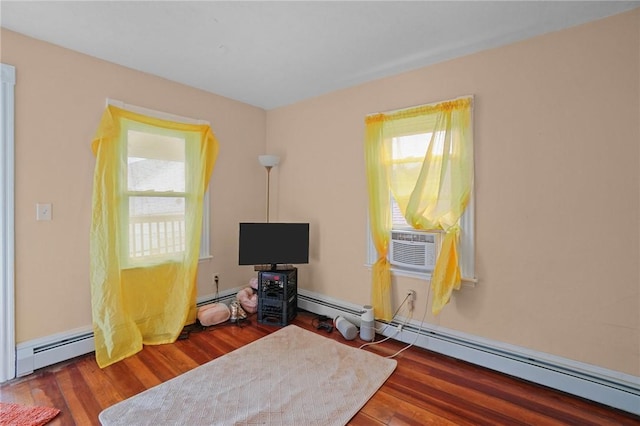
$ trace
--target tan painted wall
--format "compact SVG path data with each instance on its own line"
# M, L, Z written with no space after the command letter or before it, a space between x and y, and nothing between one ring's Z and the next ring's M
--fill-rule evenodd
M639 185L640 181L640 8L632 12L329 94L267 113L267 150L284 156L274 175L274 217L280 220L309 220L312 228L311 264L301 268L300 287L359 305L369 303L370 271L364 266L367 210L363 152L364 115L472 94L475 95L476 203L476 262L479 285L458 291L438 318L426 317L429 323L638 376L640 369ZM410 287L418 292L419 319L425 310L428 284L417 279L397 278L394 285L396 303Z
M237 267L237 243L238 221L260 221L264 216L264 169L259 166L256 157L264 152L266 115L264 110L103 61L2 29L1 62L16 66L16 121L15 125L16 177L16 337L17 343L91 325L89 274L89 231L91 216L92 179L95 160L90 150L90 144L108 97L128 103L183 116L208 120L220 143L220 152L212 178L212 211L211 234L213 259L201 262L199 273L199 295L213 294L212 273L220 273L220 290L238 287L247 283L253 272L252 267ZM53 203L53 221L37 222L35 218L36 202Z
M237 267L237 223L264 218L264 170L256 166L256 156L266 151L282 155L282 163L272 171L272 218L283 221L311 221L311 263L300 268L300 287L356 304L368 303L370 273L365 266L366 198L363 158L363 121L365 114L475 94L477 270L479 286L458 291L440 316L426 320L437 325L640 376L640 203L640 14L637 10L615 17L362 85L269 112L2 30L1 61L16 66L16 321L18 342L90 325L88 240L94 159L88 147L107 97L171 113L210 120L222 146L212 181L212 234L214 259L200 264L199 295L212 293L211 273L220 272L222 290L243 285L253 273L250 267ZM420 318L427 298L427 283L414 279L394 279L395 300L409 288L417 289ZM35 222L35 203L53 202L53 222Z

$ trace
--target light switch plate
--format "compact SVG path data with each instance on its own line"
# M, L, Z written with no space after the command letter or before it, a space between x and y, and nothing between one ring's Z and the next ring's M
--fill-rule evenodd
M36 220L39 221L51 221L52 219L52 204L48 203L37 203L36 206Z

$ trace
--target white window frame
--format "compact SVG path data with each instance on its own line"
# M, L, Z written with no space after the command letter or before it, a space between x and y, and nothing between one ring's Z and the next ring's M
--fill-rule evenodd
M159 111L125 103L122 101L106 98L106 106L112 105L117 107L123 109L155 118L190 124L199 124L210 125L209 121L189 118L165 112ZM211 251L210 226L211 220L210 216L211 212L210 203L210 185L206 189L203 199L202 226L200 242L199 261L207 260L212 258Z
M459 243L460 264L462 281L474 284L477 282L475 272L475 219L474 196L472 195L468 205L460 220L461 233ZM410 268L392 264L391 269L392 274L396 275L431 280L432 271L417 271ZM378 258L371 234L369 220L367 220L367 257L366 266L371 268ZM414 229L410 227L397 227L392 227L391 232L394 230L399 230L415 232L427 232Z
M461 280L468 283L475 284L477 281L475 273L475 207L474 205L475 191L473 187L472 188L470 199L466 209L460 219L460 225L459 256L461 275ZM414 269L395 264L391 264L391 273L397 275L430 280L432 275L432 271L418 271ZM369 220L367 220L367 257L366 266L370 268L377 261L378 257L376 249L372 239ZM400 226L394 225L390 231L406 231L418 233L433 233L433 231L423 231L414 229L409 226ZM437 246L436 259L441 248ZM442 238L438 239L441 243Z
M157 142L156 137L176 139L181 140L185 151L189 149L181 131L171 131L159 133L145 131L136 123L131 123L122 129L126 134L126 145L122 152L123 158L122 164L127 164L127 178L122 181L121 195L122 199L122 235L128 235L125 239L126 249L122 251L123 259L123 264L127 267L146 266L150 264L177 261L182 257L185 247L180 250L167 253L132 254L131 247L135 245L136 238L132 236L132 219L130 211L131 200L135 198L176 199L182 199L186 214L187 204L187 197L186 188L182 191L158 191L154 189L141 191L130 189L129 174L130 165L129 160L131 131L144 135L152 143ZM144 248L145 235L150 237L154 234L151 230L153 222L147 222L148 217L144 216L145 220L139 224L141 232L141 239L143 250L149 250L153 251L153 247ZM190 156L185 153L183 183L186 187L187 177L190 173L188 161L185 159ZM186 217L184 214L180 221L185 228L178 232L184 237L186 232ZM172 224L174 240L176 231L173 226L178 221L174 218L168 222ZM143 231L145 222L148 227L149 235ZM158 232L162 222L155 222ZM157 244L161 246L160 237L157 233ZM154 176L159 175L159 170L154 169ZM163 222L166 227L167 222Z
M203 200L202 226L200 246L199 260L201 261L213 258L211 254L210 238L210 185L206 189Z

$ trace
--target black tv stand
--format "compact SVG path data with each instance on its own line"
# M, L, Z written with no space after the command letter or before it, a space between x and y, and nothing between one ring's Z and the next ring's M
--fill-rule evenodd
M262 265L255 265L254 268L255 271L263 272L264 271L288 271L294 269L295 269L293 265L289 264L264 264Z
M262 271L258 273L258 322L262 324L267 324L281 326L286 326L294 319L297 313L297 268L292 268L288 269L282 269Z

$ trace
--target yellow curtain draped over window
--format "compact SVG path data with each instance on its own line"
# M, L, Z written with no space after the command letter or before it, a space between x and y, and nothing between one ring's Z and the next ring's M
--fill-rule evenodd
M388 260L388 250L390 237L391 223L390 193L389 188L388 168L383 165L390 163L391 157L388 145L381 143L383 136L383 121L381 116L376 116L366 120L365 137L365 164L366 168L369 198L369 208L371 235L378 257L372 268L372 303L375 317L389 321L392 315L392 309L390 296L391 286L390 264Z
M179 123L150 117L108 105L103 115L91 147L96 159L94 178L92 221L90 237L90 276L93 324L97 363L102 368L140 351L143 344L161 344L175 342L185 324L196 321L196 277L202 222L202 202L218 152L218 143L208 125ZM128 228L125 221L128 214L124 193L127 179L127 131L133 128L151 133L179 135L185 140L186 187L184 195L185 211L185 249L165 261L128 263Z
M372 296L376 317L389 320L391 315L390 292L390 267L387 257L391 221L389 217L391 193L407 221L415 229L444 231L444 236L431 281L433 296L432 312L436 315L448 303L452 290L460 288L460 271L458 258L459 221L468 203L473 185L473 148L471 126L472 97L466 97L450 101L411 108L389 113L371 115L366 118L365 147L371 232L378 255L378 259L373 268L372 283ZM394 161L393 150L398 138L418 134L428 136L430 140L426 154L420 162L402 160Z

